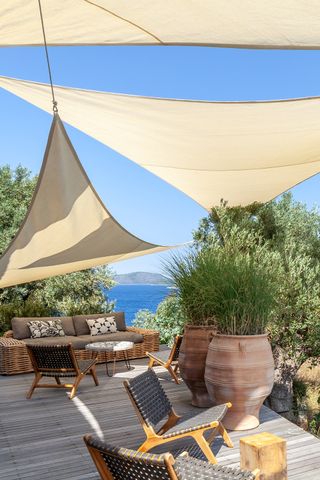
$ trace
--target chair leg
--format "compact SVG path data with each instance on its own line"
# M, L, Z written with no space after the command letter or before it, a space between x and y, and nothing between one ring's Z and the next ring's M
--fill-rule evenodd
M234 447L233 442L232 442L230 437L222 423L220 422L217 428L218 428L219 432L223 438L224 440L224 441L229 448L233 448Z
M209 436L207 441L210 446L213 442L218 432L218 428L214 428L210 435Z
M177 385L178 384L180 383L178 378L174 370L170 365L166 367L168 368L167 369Z
M215 464L217 463L217 460L210 447L203 435L203 432L197 434L192 436L210 463Z
M34 390L37 386L39 382L42 377L42 375L38 372L36 372L35 375L35 377L32 383L31 387L26 396L27 399L30 399L32 396Z
M76 394L79 384L83 377L83 374L81 374L76 377L76 378L71 391L69 399L73 399Z
M93 366L90 370L90 374L92 375L94 382L96 386L99 386L99 382L97 376L95 366Z
M61 382L59 377L57 376L55 376L56 383L59 385L61 385Z
M152 358L151 357L148 364L148 368L152 368L155 362L156 361Z

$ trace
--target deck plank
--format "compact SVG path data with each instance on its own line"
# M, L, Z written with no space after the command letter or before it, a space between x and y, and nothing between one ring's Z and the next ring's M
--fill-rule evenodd
M132 362L133 369L129 373L121 363L117 363L117 375L112 378L106 377L104 366L98 366L99 387L95 387L90 377L86 378L80 385L77 397L71 402L64 390L36 390L31 400L26 400L25 395L33 378L32 374L0 377L0 479L13 480L39 480L44 478L52 480L98 480L99 477L91 460L82 439L85 433L95 432L101 434L110 443L131 448L137 447L145 438L129 399L122 385L123 380L134 376L144 371L147 365L146 359ZM218 437L212 446L220 464L239 465L239 439L245 435L266 431L283 437L287 440L288 458L288 471L290 480L312 480L320 479L320 440L263 406L261 414L261 423L259 427L249 432L230 432L235 445L234 449L228 449ZM177 385L171 381L166 371L159 367L156 371L170 399L178 413L198 410L190 405L190 395L185 385ZM193 443L182 441L169 445L172 450L191 448Z

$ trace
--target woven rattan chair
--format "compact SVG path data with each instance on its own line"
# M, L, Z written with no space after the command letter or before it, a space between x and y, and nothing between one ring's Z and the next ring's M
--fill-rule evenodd
M31 387L26 397L30 399L35 388L71 388L71 393L69 398L72 399L76 394L79 383L88 372L92 376L96 386L99 385L95 369L96 359L77 361L74 351L71 345L35 345L29 344L27 348L32 364L35 373L35 377ZM47 383L43 384L39 384L42 377L55 377L56 384ZM74 383L61 383L60 377L75 377Z
M176 383L179 384L179 381L177 376L178 364L178 358L181 344L183 336L178 335L175 339L174 344L170 352L165 351L151 352L147 352L147 354L150 359L148 367L151 368L156 364L162 366L167 369Z
M161 455L142 453L129 449L113 447L89 435L85 435L84 440L102 480L148 480L152 479L157 480L254 480L259 471L252 472L244 471L237 468L233 468L217 465L213 465L207 462L190 457L185 453L174 459L170 453L161 454Z
M196 415L194 413L181 417L176 414L166 394L155 373L152 369L148 369L147 371L124 383L126 389L147 437L146 441L140 446L139 451L146 452L158 445L186 437L192 437L198 445L208 460L212 463L216 463L217 461L210 447L217 431L222 435L225 442L229 447L233 447L231 440L221 421L230 407L231 403L224 404L207 409ZM208 442L205 438L204 433L209 430L212 430ZM155 429L159 423L166 420L159 429Z

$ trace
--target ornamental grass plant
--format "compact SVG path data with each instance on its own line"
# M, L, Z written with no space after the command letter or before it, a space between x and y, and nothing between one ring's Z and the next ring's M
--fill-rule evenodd
M178 289L181 305L190 324L195 325L213 325L219 334L240 335L251 335L264 334L271 318L276 299L277 286L270 269L266 269L253 257L246 253L239 252L232 252L213 247L197 251L192 251L184 257L175 255L165 264L165 269Z

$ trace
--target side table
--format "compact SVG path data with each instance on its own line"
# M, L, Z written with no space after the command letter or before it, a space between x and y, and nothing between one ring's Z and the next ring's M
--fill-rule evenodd
M109 342L98 342L87 344L85 347L86 350L92 351L95 357L101 352L105 352L106 373L110 378L115 374L116 358L116 352L123 352L125 364L128 370L132 369L131 368L130 362L127 351L131 349L135 346L133 342L125 341L111 341ZM111 376L108 368L108 362L107 353L112 353L113 361L113 370Z

